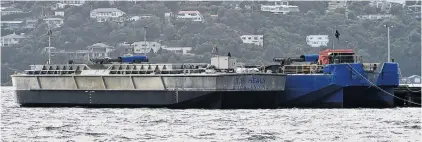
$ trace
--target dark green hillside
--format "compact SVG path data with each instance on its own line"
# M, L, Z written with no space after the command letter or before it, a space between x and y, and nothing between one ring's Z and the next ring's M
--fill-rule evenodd
M52 46L59 49L74 50L86 49L87 46L100 42L113 46L125 41L129 42L142 41L144 37L143 27L147 25L147 41L160 41L162 45L175 46L189 46L194 48L192 52L198 55L191 57L187 57L167 52L160 52L156 55L150 54L152 62L209 62L213 46L218 46L220 54L226 54L230 51L232 56L238 57L241 62L247 62L251 64L271 64L273 56L299 56L306 53L315 53L326 48L332 48L331 39L328 47L313 48L306 44L306 35L323 34L334 35L333 30L337 29L341 34L339 41L335 40L336 48L345 48L348 40L347 47L352 48L367 61L374 62L383 62L387 60L387 30L383 25L387 24L395 26L391 30L391 56L400 64L404 77L416 74L420 75L421 63L421 22L407 13L407 9L400 6L394 5L390 12L395 16L389 19L375 20L359 20L357 15L383 13L378 9L368 6L367 2L353 2L349 4L346 18L344 9L338 9L334 12L326 13L328 2L293 2L289 4L299 6L300 12L283 15L276 15L258 10L261 2L240 2L240 10L226 2L197 2L193 3L163 2L114 2L114 6L106 2L91 1L79 7L69 7L65 9L64 26L53 30ZM10 81L9 74L15 70L24 70L30 64L45 63L49 57L41 51L48 45L47 30L47 24L38 24L34 30L27 32L28 38L19 44L12 47L2 47L2 84ZM154 15L153 19L122 23L110 22L99 23L89 17L89 13L94 8L115 7L125 12L129 15L150 14ZM180 10L199 10L204 17L205 23L172 20L168 22L164 17L164 13L172 11L176 12ZM53 2L16 2L20 8L25 7L31 10L32 17L40 15L47 10L40 8L53 4ZM246 34L264 34L264 47L241 43L240 36ZM54 62L66 62L65 58L53 56ZM2 31L2 35L13 33L13 31ZM209 15L218 15L217 19L212 19ZM6 17L13 20L13 15Z

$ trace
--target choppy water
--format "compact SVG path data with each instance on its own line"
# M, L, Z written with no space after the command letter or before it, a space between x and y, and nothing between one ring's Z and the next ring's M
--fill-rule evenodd
M160 109L131 109L67 108L21 108L16 104L14 94L11 87L2 87L2 100L1 131L2 141L108 141L218 141L337 141L421 141L421 108L371 109L297 109L257 110L208 110L194 109L182 110Z

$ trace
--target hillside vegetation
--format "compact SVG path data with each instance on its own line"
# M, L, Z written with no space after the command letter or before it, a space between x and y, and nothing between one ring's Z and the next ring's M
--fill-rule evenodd
M64 25L59 28L53 29L52 45L59 49L74 51L99 42L103 42L109 45L114 46L125 41L129 42L142 41L144 36L143 27L147 25L147 41L160 41L163 45L174 46L184 46L193 47L193 52L197 56L183 56L168 52L161 52L149 55L152 62L210 62L212 47L217 46L221 55L225 55L228 51L241 62L252 64L271 64L273 57L290 56L295 57L309 53L315 53L326 48L332 48L331 39L328 47L316 48L309 47L306 42L306 36L318 34L334 36L333 30L338 30L341 34L339 40L334 40L337 49L346 47L346 41L348 41L347 47L352 49L358 54L363 56L365 62L383 62L387 60L387 29L383 26L386 24L395 26L391 29L391 57L399 63L404 76L409 76L413 74L420 74L421 64L420 60L421 56L421 23L412 16L406 14L406 10L400 6L394 6L391 11L395 18L379 20L360 20L356 16L366 14L378 14L380 10L369 6L367 2L353 2L348 6L349 10L346 18L344 9L338 9L334 12L326 13L327 2L290 2L290 4L299 6L300 12L283 15L272 14L258 10L261 2L244 2L239 6L244 9L239 10L222 2L201 2L193 4L173 2L116 2L112 6L107 2L93 2L86 2L83 6L66 8ZM9 48L2 48L2 84L10 81L9 75L17 70L27 69L30 64L46 63L48 56L42 51L44 47L48 46L47 25L40 22L33 31L15 31L16 33L25 32L28 38L19 44ZM153 19L121 23L109 22L99 23L89 18L89 14L92 9L105 7L115 7L131 15L148 14L156 15ZM199 10L205 19L204 23L174 20L167 22L164 17L164 12L176 12L180 10ZM54 2L22 2L19 8L31 10L30 16L35 17L41 15L42 8ZM239 36L245 34L264 34L264 47L247 44L243 44ZM52 60L56 63L66 63L65 57L54 56ZM13 31L2 30L2 35L13 33ZM214 21L209 15L219 15ZM252 5L252 9L244 8L245 5ZM15 18L8 16L9 20Z

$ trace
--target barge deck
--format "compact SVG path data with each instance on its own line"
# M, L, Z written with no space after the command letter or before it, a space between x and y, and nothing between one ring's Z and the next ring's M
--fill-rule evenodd
M399 86L394 89L394 94L398 97L407 100L407 101L402 100L397 98L394 99L394 103L396 107L420 107L422 106L418 104L421 104L421 84L400 84ZM410 102L415 102L413 103L408 103Z

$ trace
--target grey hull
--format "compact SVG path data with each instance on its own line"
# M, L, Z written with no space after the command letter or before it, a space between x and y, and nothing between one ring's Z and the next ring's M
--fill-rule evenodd
M159 91L153 90L149 91L145 90L140 91L138 90L98 90L94 91L78 90L16 90L17 100L19 104L24 107L50 107L71 106L94 107L157 107L180 108L201 108L224 109L229 109L240 108L244 109L265 108L277 108L279 105L278 101L281 91Z

